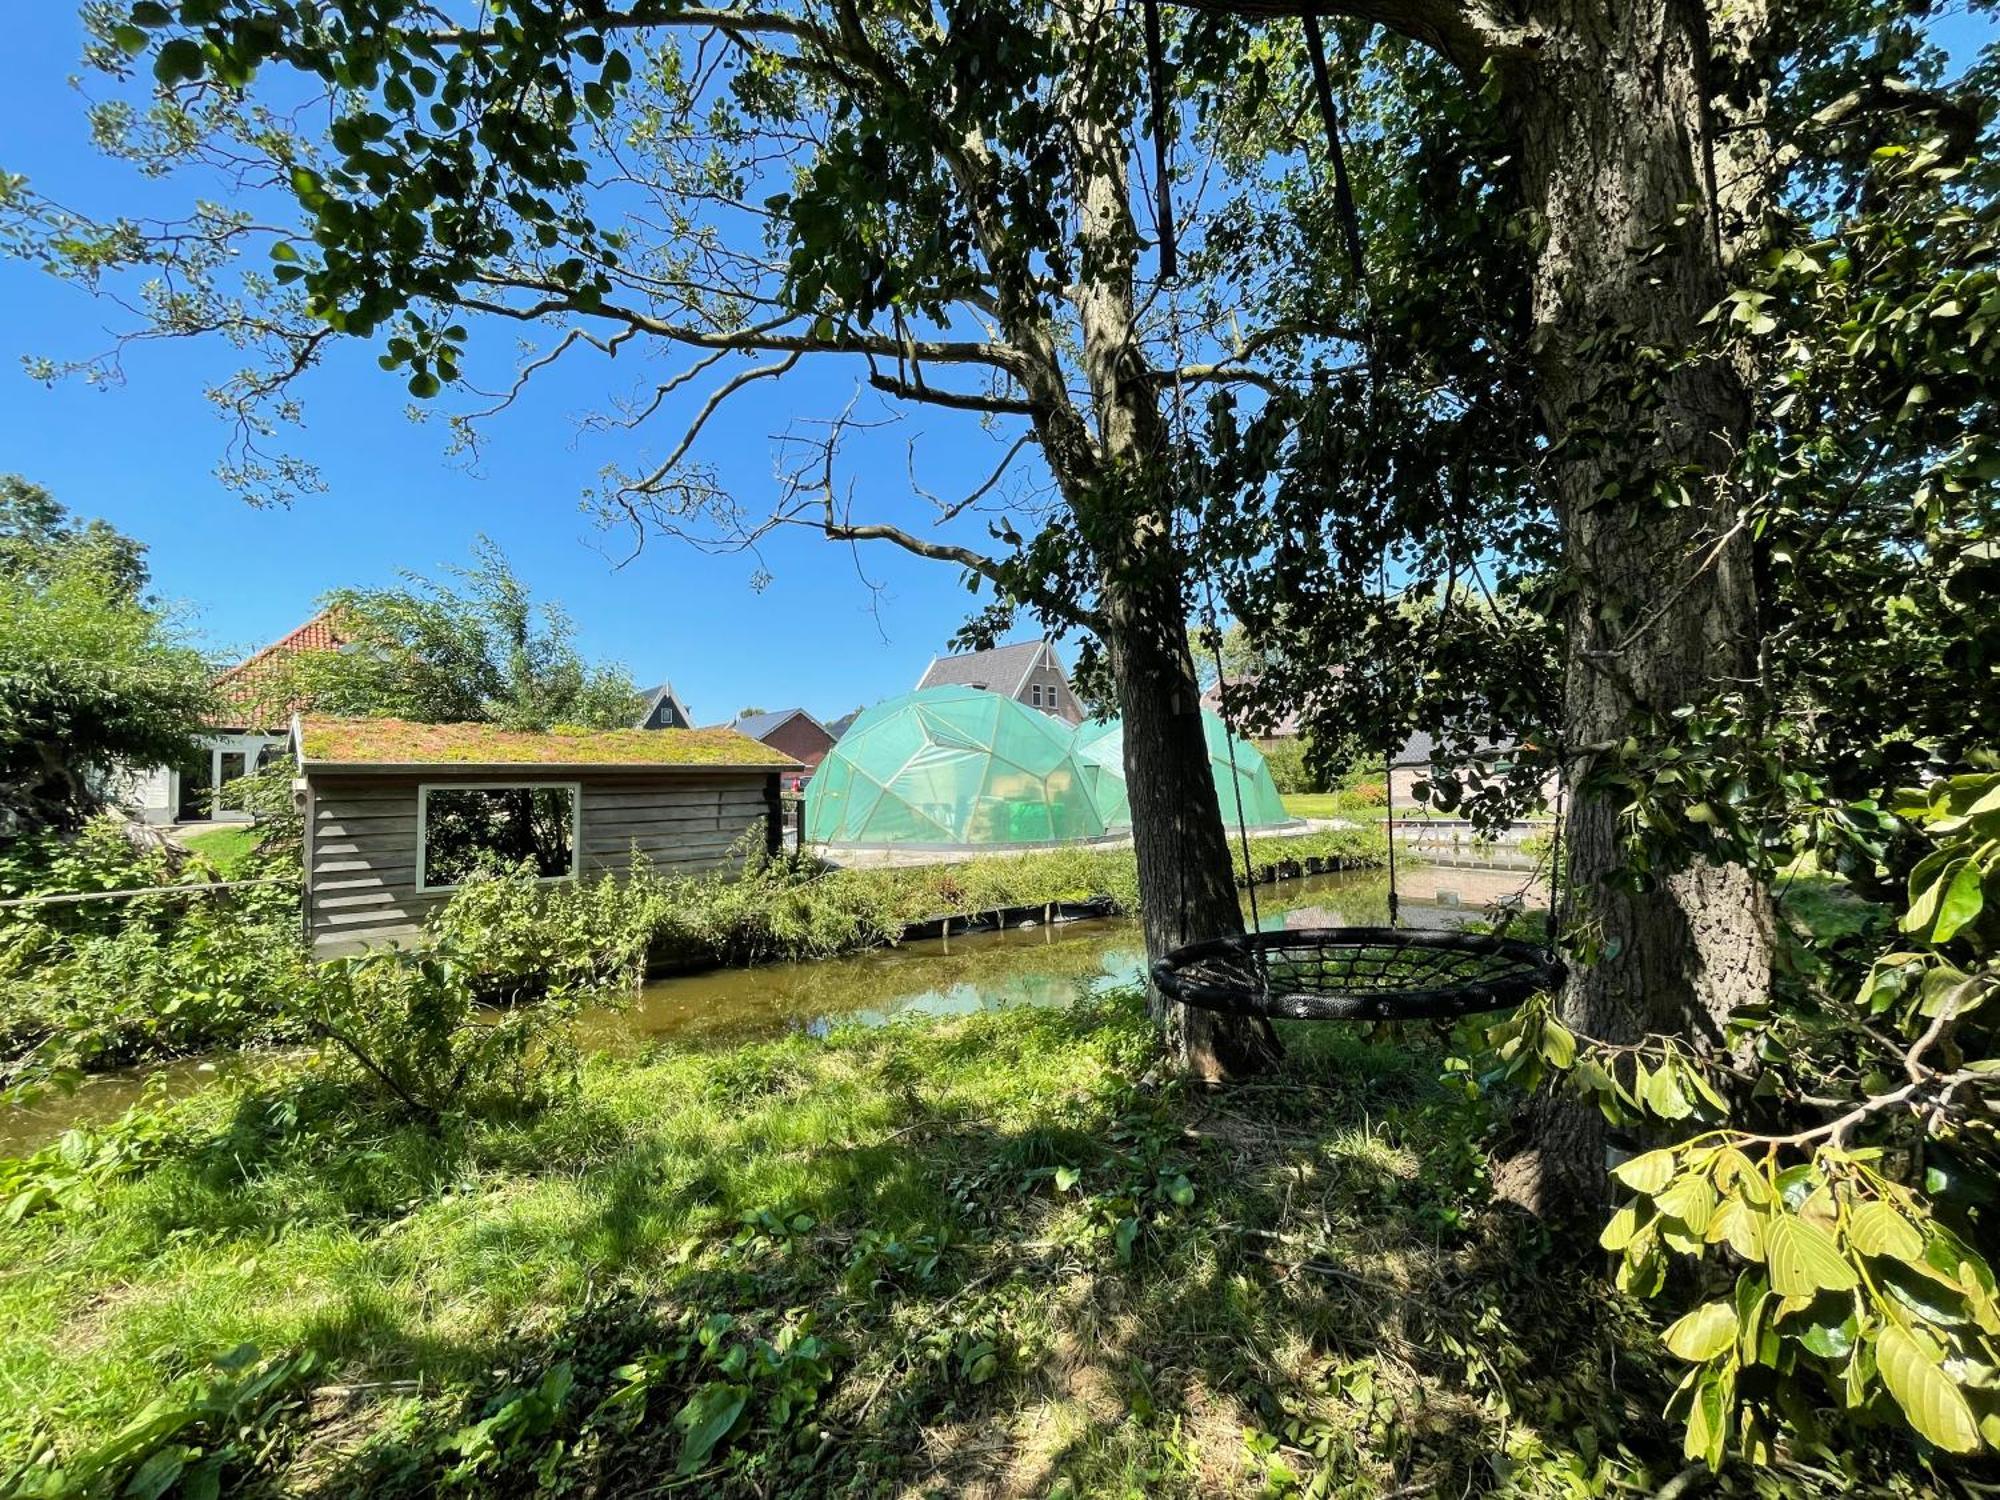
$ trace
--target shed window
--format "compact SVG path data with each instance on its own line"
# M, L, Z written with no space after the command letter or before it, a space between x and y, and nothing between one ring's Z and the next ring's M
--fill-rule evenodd
M512 869L526 865L541 879L564 879L575 874L580 798L577 784L534 784L526 785L427 785L419 787L419 889L452 889L481 868Z

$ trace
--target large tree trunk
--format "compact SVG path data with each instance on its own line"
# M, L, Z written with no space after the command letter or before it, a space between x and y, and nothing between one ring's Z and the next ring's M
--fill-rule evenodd
M1714 141L1702 84L1710 45L1700 0L1553 0L1533 8L1550 42L1506 82L1542 243L1533 279L1543 409L1554 444L1553 475L1574 590L1569 610L1564 735L1572 748L1617 742L1722 689L1753 686L1757 667L1757 596L1749 538L1735 525L1736 505L1723 478L1749 415L1736 375L1709 358L1675 366L1704 336L1699 322L1724 291L1726 233L1714 215ZM1564 1021L1594 1038L1630 1043L1649 1033L1710 1036L1733 1008L1766 992L1772 930L1767 895L1744 867L1702 862L1637 890L1619 846L1618 797L1577 788L1566 816L1570 931L1586 940L1561 1005ZM1605 1132L1594 1106L1553 1098L1538 1114L1535 1153L1517 1164L1507 1187L1540 1204L1595 1204L1604 1192Z
M1140 347L1131 269L1139 237L1131 218L1122 136L1079 109L1076 148L1083 179L1080 275L1073 291L1082 333L1082 359L1097 420L1097 472L1064 486L1099 559L1105 638L1124 727L1123 748L1145 939L1149 961L1184 942L1240 934L1243 928L1229 847L1202 729L1199 689L1187 641L1188 610L1173 528L1172 466L1157 386ZM1170 1005L1155 989L1150 998L1169 1056L1182 1071L1209 1082L1263 1070L1281 1054L1269 1022Z
M1149 960L1189 941L1240 933L1244 929L1226 832L1206 747L1178 583L1156 588L1117 587L1105 603L1112 629L1110 657L1124 724L1124 758L1134 837L1144 935ZM1168 1050L1184 1072L1209 1082L1264 1070L1280 1053L1269 1022L1173 1005L1154 989L1150 999Z

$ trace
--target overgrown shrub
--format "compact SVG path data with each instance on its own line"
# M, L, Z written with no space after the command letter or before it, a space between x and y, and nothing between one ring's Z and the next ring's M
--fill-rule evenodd
M515 1005L554 992L614 990L635 986L643 975L649 944L667 909L670 889L647 862L638 858L623 876L556 882L540 880L528 868L480 873L467 880L427 923L432 944L463 968L474 996L487 1003Z
M301 1036L291 1011L306 974L296 886L280 883L219 891L170 891L112 900L48 904L0 911L0 1091L33 1088L90 1070L214 1047ZM122 891L213 880L217 873L204 861L131 836L123 820L109 816L91 821L79 835L11 852L0 877L12 892Z
M1877 925L1847 912L1793 951L1771 1002L1733 1016L1734 1056L1655 1036L1624 1047L1570 1034L1542 1005L1529 1006L1490 1033L1505 1073L1531 1085L1552 1072L1593 1099L1606 1117L1648 1146L1613 1172L1626 1198L1602 1233L1621 1290L1679 1313L1662 1338L1688 1369L1669 1412L1683 1424L1685 1455L1719 1469L1735 1457L1766 1464L1782 1449L1829 1454L1851 1445L1840 1428L1902 1423L1946 1455L2000 1451L2000 1289L1988 1258L2000 1165L1991 1122L2000 1091L1991 1000L2000 990L2000 772L1954 776L1899 798L1894 811L1933 845L1911 873L1900 939L1883 951Z
M420 1122L435 1127L452 1116L542 1108L574 1085L577 1057L572 1024L582 991L567 987L547 989L535 1003L496 1008L483 1005L474 983L478 972L449 945L423 951L380 949L320 965L312 980L305 1024L329 1043L355 1080Z
M1263 758L1280 794L1310 794L1324 792L1327 788L1324 778L1310 766L1306 743L1300 739L1270 741L1261 747Z

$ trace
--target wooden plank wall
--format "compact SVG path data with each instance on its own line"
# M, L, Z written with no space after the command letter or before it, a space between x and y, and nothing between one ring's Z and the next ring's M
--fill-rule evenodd
M329 957L415 938L427 916L449 893L417 892L418 789L421 784L490 782L496 785L521 785L525 777L461 774L442 769L434 779L384 775L311 775L307 807L308 931L316 957ZM581 872L587 876L628 870L634 849L663 873L690 874L726 867L746 830L755 827L760 841L770 813L768 772L677 772L666 775L549 775L547 781L582 783Z

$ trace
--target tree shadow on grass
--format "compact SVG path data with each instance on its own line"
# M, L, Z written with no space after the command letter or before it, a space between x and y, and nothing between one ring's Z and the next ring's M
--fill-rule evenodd
M1266 1493L1325 1470L1332 1491L1476 1494L1506 1488L1528 1464L1588 1473L1620 1439L1667 1463L1656 1413L1665 1392L1647 1368L1612 1377L1617 1330L1577 1273L1578 1256L1527 1221L1479 1207L1475 1127L1436 1092L1430 1057L1349 1034L1303 1039L1277 1078L1217 1096L1102 1089L992 1121L899 1060L853 1138L791 1139L783 1120L748 1104L810 1100L811 1080L747 1092L743 1118L718 1118L710 1140L634 1131L626 1156L590 1172L588 1209L554 1227L588 1265L587 1292L498 1332L412 1334L400 1354L415 1369L497 1372L440 1389L414 1419L362 1443L308 1446L291 1481L323 1494L431 1494L452 1468L487 1493L578 1492L609 1496L659 1493L686 1449L676 1413L713 1384L747 1390L735 1427L683 1481L692 1494L775 1496L839 1491L971 1495ZM754 1360L804 1323L832 1344L826 1379L781 1402ZM983 1027L931 1044L932 1063L975 1065ZM495 1222L473 1232L485 1255L519 1248L519 1226ZM657 1365L638 1406L614 1399L634 1362ZM737 1320L705 1356L691 1335L717 1313ZM739 1346L749 1363L733 1372L720 1361Z

